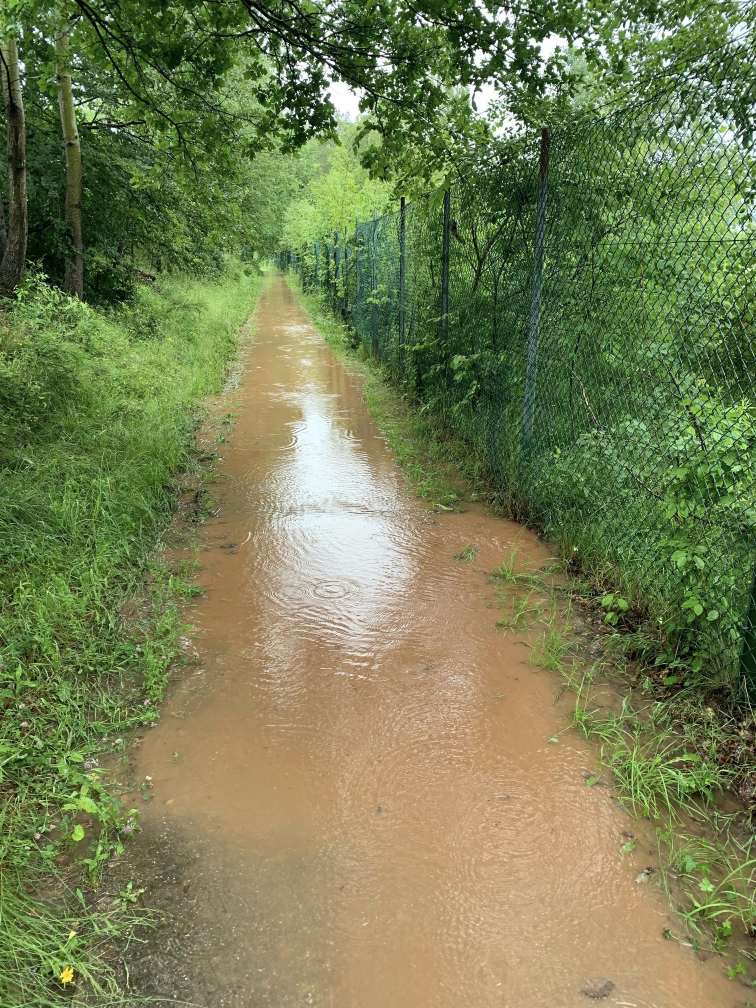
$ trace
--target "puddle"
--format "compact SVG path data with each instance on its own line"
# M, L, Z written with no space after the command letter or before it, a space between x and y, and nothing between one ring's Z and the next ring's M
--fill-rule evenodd
M632 1008L718 1008L742 1001L715 961L701 962L661 934L672 923L655 881L635 881L653 860L649 838L614 802L609 787L588 787L585 775L596 767L596 753L573 732L550 744L566 723L555 677L528 666L525 636L496 630L496 594L487 573L515 549L524 568L546 563L546 548L525 529L482 513L435 514L412 496L365 408L358 379L337 360L314 331L281 278L273 277L262 296L240 383L223 406L237 417L219 465L218 515L204 528L201 581L207 596L191 611L203 673L175 686L159 726L147 734L137 754L138 771L154 781L133 855L136 870L147 877L148 901L167 912L167 922L143 947L130 949L130 983L137 993L211 1008L317 1006L326 1008L577 1008L593 1003ZM629 830L639 838L635 853L621 854ZM478 549L467 562L454 558L472 544Z

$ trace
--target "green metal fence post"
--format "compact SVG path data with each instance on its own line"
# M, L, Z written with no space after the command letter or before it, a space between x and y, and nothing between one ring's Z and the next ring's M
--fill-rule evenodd
M530 310L527 325L527 354L525 384L523 404L523 422L522 437L524 454L528 454L532 446L540 329L540 323L547 196L550 136L548 128L542 128L540 142L539 173L534 244Z
M379 357L378 316L377 279L377 236L378 220L376 217L372 222L370 242L370 269L371 299L372 303L371 310L371 345L374 356Z
M398 307L399 335L400 347L403 348L405 341L405 318L406 276L406 202L403 195L400 199L399 226L399 300Z
M331 290L331 281L330 258L329 247L327 242L324 242L324 294L330 298Z
M344 243L343 254L343 291L342 316L346 322L349 310L349 294L348 290L349 276L349 258L348 254L349 248L348 238Z
M341 298L339 287L341 259L340 248L340 239L338 231L334 231L334 310L340 310Z
M441 264L440 291L440 313L439 336L442 346L446 344L448 336L449 286L449 247L451 220L450 201L450 192L447 188L444 194L443 209Z
M756 698L756 563L754 563L751 584L749 606L743 630L740 658L740 678L744 685L749 697Z

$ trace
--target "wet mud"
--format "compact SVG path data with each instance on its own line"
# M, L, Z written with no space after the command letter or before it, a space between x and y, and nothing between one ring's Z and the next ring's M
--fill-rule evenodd
M548 551L528 530L480 512L438 514L412 496L367 411L358 379L326 347L280 277L272 277L259 304L238 387L223 406L237 416L219 463L218 515L203 528L200 581L206 595L190 611L200 663L173 689L160 724L146 735L136 753L138 775L153 779L130 861L147 886L146 900L166 913L164 925L126 955L131 988L140 995L211 1008L574 1008L596 1003L624 1008L719 1008L739 1001L716 961L703 962L661 935L672 922L654 877L642 873L653 861L652 839L617 805L609 788L585 783L597 760L589 744L565 729L567 706L555 677L528 664L528 635L496 629L495 595L488 573L515 548L522 566L536 568L548 561ZM639 838L634 853L621 853L630 831ZM455 558L470 544L478 550L469 562Z

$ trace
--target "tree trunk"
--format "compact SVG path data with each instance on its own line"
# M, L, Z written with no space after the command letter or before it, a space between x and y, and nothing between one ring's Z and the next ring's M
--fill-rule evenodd
M5 218L5 211L3 199L0 196L0 262L4 255L6 244L7 236Z
M27 206L26 141L25 119L16 39L9 38L0 43L0 68L7 135L8 181L8 214L5 223L5 240L0 263L0 294L10 294L15 290L23 278L26 256L28 225Z
M69 248L66 255L64 288L68 293L83 299L84 283L84 250L82 230L82 163L80 142L76 120L69 61L69 34L65 28L61 28L55 43L58 100L65 155L66 175L65 198L65 219L69 241Z

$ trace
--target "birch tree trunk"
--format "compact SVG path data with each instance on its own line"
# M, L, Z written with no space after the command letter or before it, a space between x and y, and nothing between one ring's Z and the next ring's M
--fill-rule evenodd
M26 138L24 108L20 77L17 44L15 39L8 38L0 43L0 73L2 77L2 92L6 123L6 137L8 184L8 214L5 224L5 240L0 263L0 293L11 294L22 281L25 266L28 226L27 201Z
M66 180L65 189L65 219L69 241L69 248L66 255L64 288L67 292L79 298L83 298L84 288L84 251L82 225L82 191L83 179L81 150L72 91L69 51L69 32L62 26L55 40L56 70L60 118L65 155Z

